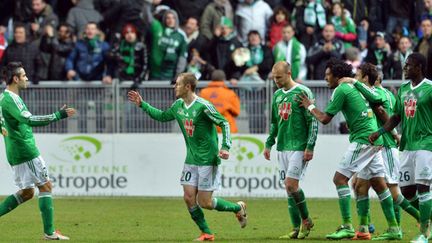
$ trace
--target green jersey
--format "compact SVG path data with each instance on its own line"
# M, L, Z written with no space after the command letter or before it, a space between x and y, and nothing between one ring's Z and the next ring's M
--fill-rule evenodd
M340 110L343 113L350 131L349 142L356 142L362 144L370 144L367 137L378 129L376 117L371 108L368 101L353 84L341 83L334 91L330 101L325 111L328 115L335 116ZM374 145L383 145L383 141L381 137L375 141ZM379 96L375 93L371 93L377 98L375 99L380 100Z
M396 100L395 114L398 114L401 118L401 124L402 134L400 146L401 151L406 150L410 151L421 150L425 150L432 151L432 80L425 79L415 87L413 87L410 81L403 83L398 91L398 94Z
M389 91L389 90L382 87L376 87L375 89L378 94L382 97L383 102L382 106L390 118L394 113L395 106L396 102L396 99L393 93ZM385 147L395 148L397 147L397 143L393 136L391 132L388 132L383 135L383 142ZM381 120L377 119L378 124L381 128L384 124Z
M215 125L221 127L223 139L222 142L222 149L229 150L231 146L230 129L229 124L226 120L215 108L211 103L199 97L197 97L188 107L182 99L176 100L168 110L162 111L152 106L145 102L143 102L141 106L144 111L150 115L153 119L164 122L165 121L177 120L183 134L187 149L187 153L185 163L188 164L204 166L215 165L219 165L220 163L218 144L218 137Z
M23 101L18 95L6 89L0 96L0 116L2 128L6 130L8 134L4 138L5 142L7 159L10 165L17 165L31 160L39 156L40 153L36 146L32 130L32 126L42 126L46 125L65 117L59 111L49 115L39 116L35 116L30 113Z
M369 102L377 104L382 105L384 109L389 116L393 115L395 106L396 100L395 96L388 90L382 87L375 87L371 88L358 81L353 84ZM388 132L383 135L383 144L385 147L396 148L397 144L391 132ZM377 118L377 123L379 127L383 126L385 124L381 120Z
M309 88L303 85L299 84L288 90L278 89L274 94L272 101L272 116L271 121L270 134L266 142L266 147L271 148L275 143L275 139L277 136L277 151L303 151L306 149L313 151L317 137L318 129L318 123L315 117L313 117L307 109L300 107L300 103L296 97L301 94L305 93L310 99L313 99L313 95Z

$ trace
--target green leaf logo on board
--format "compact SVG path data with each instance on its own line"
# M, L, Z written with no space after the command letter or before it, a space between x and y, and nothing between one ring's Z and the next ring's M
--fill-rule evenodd
M265 144L260 140L254 137L244 136L235 136L237 137L232 137L233 145L231 149L231 152L237 161L241 162L246 160L250 160L256 157L257 156L261 156L264 150L265 146Z
M76 162L85 160L89 159L100 151L102 147L102 143L97 139L92 137L86 136L76 136L70 137L65 139L61 141L59 145L60 149L67 153L66 154L70 155L66 158L59 158L56 155L55 157L60 160L70 162L71 160Z

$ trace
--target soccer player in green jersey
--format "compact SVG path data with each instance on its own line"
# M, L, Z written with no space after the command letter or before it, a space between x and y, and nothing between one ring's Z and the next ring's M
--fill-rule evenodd
M32 131L32 127L37 126L44 126L56 121L69 117L75 114L75 109L64 107L50 115L35 116L30 113L23 101L19 96L19 92L27 87L28 79L25 71L21 63L11 62L4 68L3 76L7 85L6 89L0 96L0 116L2 131L5 142L7 159L12 168L16 184L20 190L14 194L7 197L4 201L0 203L0 217L11 211L20 204L31 199L34 194L34 186L38 187L39 191L39 208L41 213L44 231L44 239L49 240L69 240L69 238L63 235L55 229L53 220L54 216L53 201L51 193L52 189L52 185L49 178L47 167L36 146Z
M309 88L294 81L291 76L291 65L282 61L277 63L273 66L272 73L274 81L279 89L274 94L272 101L272 114L270 134L266 142L266 147L264 151L264 157L270 161L271 148L275 143L277 137L277 146L279 167L280 179L284 181L286 190L288 195L288 208L293 230L280 238L297 238L302 239L308 236L310 230L313 226L313 222L309 215L304 192L299 186L299 181L304 174L308 163L313 157L313 153L318 131L318 124L316 120L296 99L297 95L305 92L311 100L313 96Z
M418 53L413 53L408 57L404 67L405 77L411 80L402 84L398 91L394 113L386 123L377 131L370 135L370 141L376 143L380 136L392 130L401 122L402 135L399 149L402 151L401 156L401 182L400 184L403 195L408 199L412 201L418 196L420 216L420 233L412 242L428 242L428 238L430 234L430 222L432 203L432 196L430 192L430 186L432 183L432 81L425 78L427 63L426 58L422 55Z
M380 104L372 104L375 112L379 118L377 121L380 126L388 120L388 116L393 114L394 107L396 99L392 93L381 85L382 78L378 78L379 74L375 65L368 63L364 63L358 68L355 79L345 77L341 82L347 82L352 84L361 92L364 97L372 102L377 99L375 97L377 94L381 99ZM400 192L398 184L400 175L399 168L399 157L397 149L397 144L398 136L396 130L383 134L383 147L381 151L383 156L385 171L385 179L392 196L394 203L394 209L397 222L400 226L400 207L414 217L418 222L419 218L419 211L410 204L410 203ZM368 231L369 217L369 200L368 193L370 186L369 182L370 176L367 171L361 171L358 175L355 185L355 190L357 198L357 204L360 206L367 206L367 210L359 210L359 216L361 225L360 229L356 234L356 239L370 239L371 237Z
M246 204L241 201L234 203L225 200L221 198L212 197L213 191L217 190L220 186L220 171L218 166L222 159L228 159L231 145L230 130L229 124L210 102L198 97L195 92L197 80L192 73L182 73L177 78L174 88L177 99L168 110L162 111L143 101L139 93L135 91L129 91L128 96L129 100L134 103L154 119L163 122L177 120L184 137L187 149L187 153L180 181L184 191L184 200L188 208L190 214L202 233L196 241L214 241L214 235L208 226L201 208L212 210L234 212L242 228L246 226L247 221L246 208ZM218 138L215 125L221 127L223 139L221 149L218 148Z
M344 77L350 77L352 72L352 66L339 60L334 59L328 62L325 75L329 88L334 89L334 91L325 112L320 111L306 95L299 96L302 102L302 106L307 108L316 119L324 124L328 124L339 111L342 111L346 120L350 131L350 135L349 139L351 143L334 176L333 181L336 186L339 198L339 205L343 221L341 226L333 233L326 236L329 239L336 239L351 238L355 236L354 229L352 223L350 207L351 197L348 181L354 174L362 171L367 171L370 175L370 181L371 185L378 195L385 216L389 227L388 230L376 239L385 240L401 239L402 236L396 220L393 208L393 201L389 190L384 179L385 171L380 147L383 143L382 139L378 140L376 145L371 145L368 140L368 134L377 129L377 122L374 114L368 102L352 84L340 83L340 79ZM367 207L357 204L359 210L366 210Z

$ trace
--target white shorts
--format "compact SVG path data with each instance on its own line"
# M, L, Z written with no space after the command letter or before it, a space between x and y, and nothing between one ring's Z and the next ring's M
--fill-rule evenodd
M197 187L199 191L214 191L220 189L221 185L221 176L220 171L218 166L200 166L194 165L184 164L184 166L180 180L180 185L188 185L192 186Z
M382 155L380 150L381 148L380 146L376 146L365 144L361 144L356 142L352 142L349 146L342 160L339 165L337 172L342 174L348 178L352 177L354 173L358 173L359 178L368 180L368 179L376 177L384 177L385 171Z
M306 171L307 166L307 162L304 162L303 157L304 159L304 152L302 151L278 151L277 156L278 154L279 172L280 176L280 180L285 180L287 177L299 180L303 177Z
M14 176L16 186L22 189L34 188L36 186L41 186L45 184L49 181L48 170L46 166L45 162L41 156L39 156L32 160L25 162L21 164L12 166L12 169Z
M399 156L399 152L397 148L383 147L382 152L383 159L386 173L385 178L387 184L399 184L400 174L399 168L400 166Z
M425 150L418 150L414 151L402 151L400 157L401 164L400 169L400 187L406 186L418 184L431 185L432 175L432 152Z

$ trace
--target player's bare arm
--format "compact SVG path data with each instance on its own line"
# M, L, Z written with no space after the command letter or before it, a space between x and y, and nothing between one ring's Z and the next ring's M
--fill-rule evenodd
M401 119L399 115L395 114L396 115L391 116L389 120L381 127L379 131L372 133L369 137L369 142L372 144L383 134L387 132L391 131L400 123Z
M129 101L130 101L135 104L139 107L140 107L143 100L141 96L137 91L131 90L127 93L128 97Z
M302 94L297 96L297 100L300 102L300 106L301 106L309 110L312 115L320 122L325 125L326 124L327 124L332 120L333 116L328 115L328 114L321 111L317 108L315 107L314 102L311 98L310 100L309 97L305 94L304 93Z

